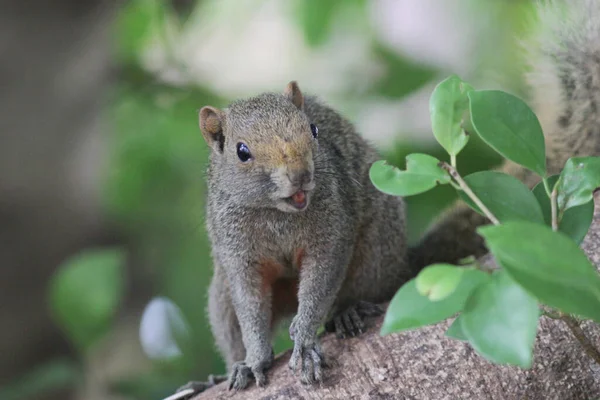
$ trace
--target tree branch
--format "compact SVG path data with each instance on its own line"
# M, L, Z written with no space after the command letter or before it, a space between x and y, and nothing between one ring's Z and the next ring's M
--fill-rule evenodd
M557 205L557 192L556 188L552 190L550 198L551 204L551 218L552 228L554 231L558 231L558 226Z
M567 315L562 315L561 320L565 322L575 337L580 343L587 355L594 360L600 367L600 353L596 347L591 342L582 329L579 322L572 317Z

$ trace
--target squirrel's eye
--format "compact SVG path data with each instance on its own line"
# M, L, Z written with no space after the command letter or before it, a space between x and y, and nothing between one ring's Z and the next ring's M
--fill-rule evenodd
M314 138L316 139L318 136L318 129L316 125L314 124L310 124L311 131Z
M237 146L237 154L239 158L242 162L246 162L247 161L251 158L251 154L247 145L243 143L238 143Z

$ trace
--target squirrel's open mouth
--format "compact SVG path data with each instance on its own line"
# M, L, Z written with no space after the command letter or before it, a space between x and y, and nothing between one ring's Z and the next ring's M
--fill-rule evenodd
M308 203L307 199L306 192L302 190L299 190L291 196L285 199L285 200L296 208L296 209L301 210L305 209Z

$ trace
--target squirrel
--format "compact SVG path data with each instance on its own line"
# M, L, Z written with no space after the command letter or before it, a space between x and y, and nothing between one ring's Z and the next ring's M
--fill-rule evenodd
M208 313L213 334L229 370L229 375L209 376L208 382L191 382L177 390L192 389L196 393L228 379L230 389L242 390L254 379L259 386L266 385L266 373L273 360L271 336L276 323L285 317L294 315L289 331L295 345L288 366L299 373L301 382L310 384L322 381L326 362L317 337L317 330L322 323L340 337L356 335L362 331L365 317L384 312L377 304L389 300L403 283L415 276L421 268L437 262L458 263L467 256L481 257L488 252L476 229L490 221L462 203L457 203L433 223L420 242L408 248L405 235L405 210L402 198L383 194L374 188L368 176L369 166L381 156L357 133L349 122L314 96L303 96L296 82L291 81L282 94L266 93L249 99L236 101L223 111L207 105L200 112L200 128L211 150L208 172L207 224L215 267L209 291ZM531 102L544 131L549 174L558 174L569 157L600 155L600 2L596 0L553 0L537 4L540 31L523 46L530 68L526 78L532 93ZM535 174L511 162L506 162L499 168L532 187L540 180Z
M326 363L316 332L323 323L340 338L360 334L364 328L363 318L384 312L377 304L389 299L412 274L406 263L405 206L402 198L385 194L376 189L369 179L369 165L381 158L377 151L353 129L352 124L316 97L303 94L296 81L290 81L281 93L264 93L251 98L235 101L223 110L207 105L200 110L199 123L204 138L211 149L207 177L208 195L206 221L214 263L214 274L209 288L208 313L213 335L229 370L229 387L238 390L245 388L253 378L259 387L266 384L266 372L273 360L272 333L278 322L293 316L289 331L295 347L288 366L300 374L301 382L309 384L321 381ZM198 392L226 379L226 375L210 376L209 382L192 382L179 390L192 387Z

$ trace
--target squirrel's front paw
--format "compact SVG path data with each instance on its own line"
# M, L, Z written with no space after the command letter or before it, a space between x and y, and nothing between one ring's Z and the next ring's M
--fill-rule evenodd
M377 316L383 314L384 310L379 305L363 301L360 301L355 304L338 313L329 321L324 325L327 332L336 332L336 336L339 338L344 338L349 336L353 337L363 333L365 329L365 325L364 321L366 317Z
M249 382L254 376L253 372L249 366L247 366L245 362L237 362L233 364L231 372L229 378L229 382L228 389L240 390L246 388Z
M240 390L245 389L249 383L253 378L256 382L257 386L262 387L266 385L267 381L265 371L269 367L272 360L272 352L271 354L271 359L258 363L255 365L251 366L244 362L237 362L233 364L229 379L229 389Z
M298 367L300 366L301 376L301 382L305 384L311 384L322 381L322 369L326 367L324 356L320 347L316 341L302 344L298 342L295 343L292 355L289 362L289 368L296 372L298 371Z

